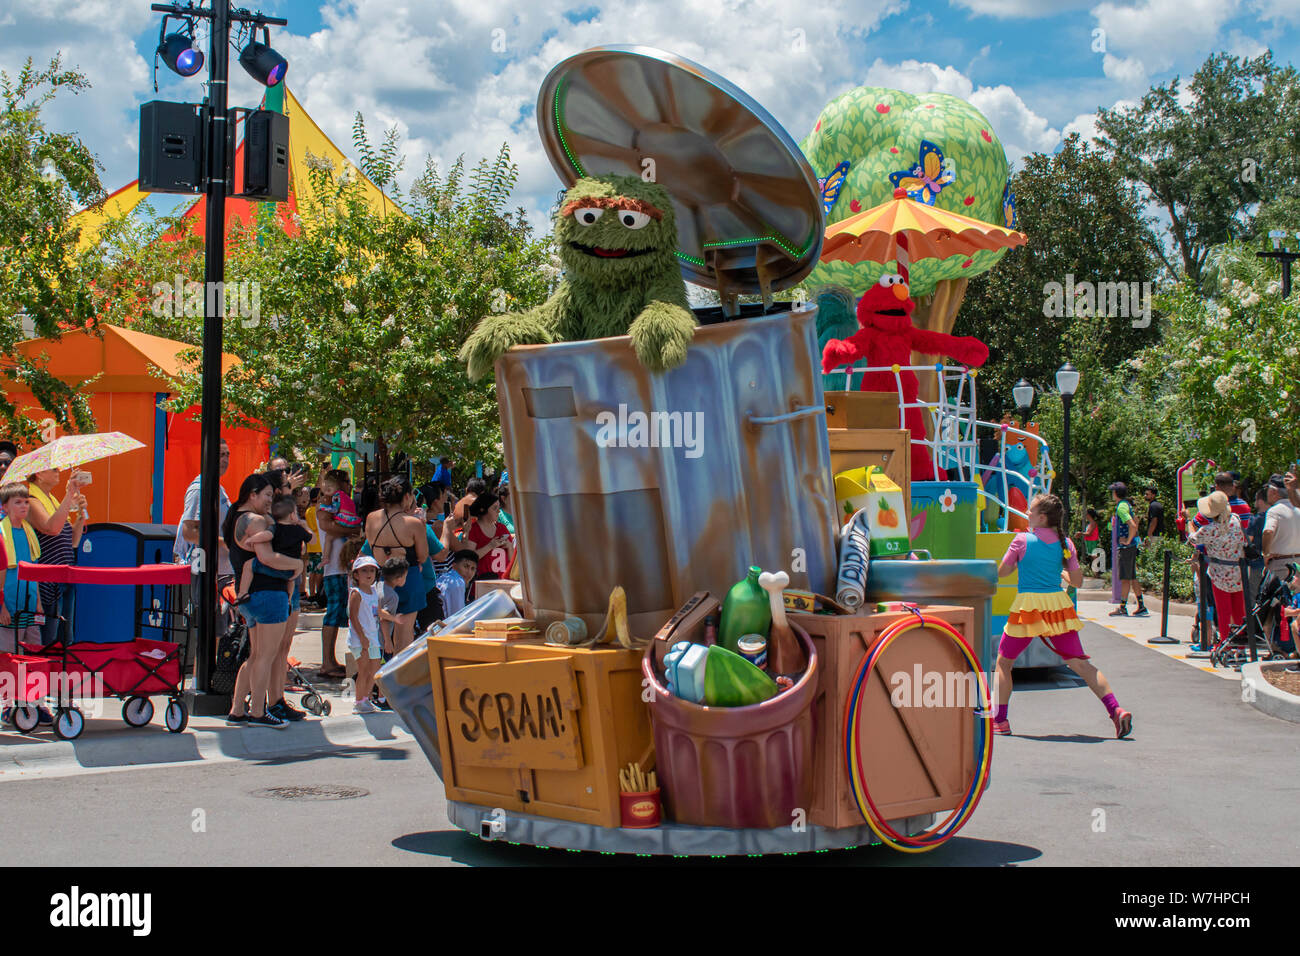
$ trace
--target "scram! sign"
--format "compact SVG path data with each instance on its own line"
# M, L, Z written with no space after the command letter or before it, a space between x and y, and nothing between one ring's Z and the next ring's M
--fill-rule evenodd
M579 696L573 670L567 661L520 661L447 667L445 674L448 708L447 720L458 762L464 765L509 768L525 766L533 770L576 770L583 766L578 723Z

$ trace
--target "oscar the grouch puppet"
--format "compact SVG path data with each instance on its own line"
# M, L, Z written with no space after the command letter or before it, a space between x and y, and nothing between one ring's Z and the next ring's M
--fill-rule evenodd
M604 176L580 179L568 190L555 220L555 237L566 274L551 297L542 305L525 312L487 316L476 326L459 353L472 380L491 372L497 359L513 346L587 340L628 334L640 363L656 372L682 365L696 325L676 259L677 235L674 211L668 193L660 186L632 176Z

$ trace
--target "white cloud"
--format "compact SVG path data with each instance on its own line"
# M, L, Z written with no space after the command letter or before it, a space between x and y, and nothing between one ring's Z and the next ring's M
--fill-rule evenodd
M1001 18L1038 18L1057 15L1064 12L1089 7L1094 0L949 0L953 6L966 9L977 15L986 15Z
M1216 45L1223 25L1237 15L1242 0L1138 0L1130 5L1104 1L1092 9L1092 15L1104 33L1107 51L1105 74L1117 80L1136 82L1138 64L1144 71L1144 75L1154 75L1168 70L1185 57L1201 55ZM1111 58L1111 51L1128 56Z
M324 27L309 36L280 33L272 42L291 62L289 81L299 99L327 134L348 151L354 114L360 109L374 135L380 126L396 124L406 139L405 186L423 169L425 156L431 154L444 170L463 152L469 166L507 141L520 172L516 198L540 229L560 183L542 150L533 113L538 91L547 72L564 58L593 46L636 41L685 56L726 77L765 107L797 141L805 135L824 103L856 83L852 65L863 38L886 17L905 10L905 0L756 0L752 3L707 5L685 0L663 0L653 5L631 0L610 0L577 25L564 16L580 5L564 0L540 0L525 6L514 0L403 0L332 0L323 10ZM720 42L729 36L744 42Z
M864 84L891 87L915 94L946 93L968 101L983 113L1004 144L1009 162L1016 165L1028 152L1052 150L1060 140L1060 131L1050 127L1047 120L1030 109L1011 87L1005 85L977 87L966 75L950 66L943 67L935 63L908 60L895 65L878 58L866 71Z
M1269 50L1269 45L1254 37L1247 35L1236 29L1232 29L1229 34L1227 42L1224 46L1227 52L1234 56L1252 59L1262 55Z
M1147 85L1147 72L1144 63L1137 57L1120 58L1107 52L1103 59L1103 73L1109 78L1127 87L1138 87Z
M1252 0L1250 7L1262 19L1282 23L1300 24L1300 5L1294 0Z
M77 68L93 83L91 89L75 96L65 90L43 109L43 119L48 128L77 132L105 164L105 187L111 189L134 177L138 148L138 103L152 98L150 65L135 50L134 37L157 22L145 4L115 2L111 0L47 0L43 3L11 4L0 33L0 68L14 78L30 55L37 69L43 68L56 53L62 52L62 69ZM124 170L132 174L121 180Z

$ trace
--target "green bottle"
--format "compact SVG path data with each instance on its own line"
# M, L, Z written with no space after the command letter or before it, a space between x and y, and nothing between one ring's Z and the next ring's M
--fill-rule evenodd
M771 609L769 595L757 583L762 568L751 566L745 579L734 585L729 591L722 605L718 644L734 652L739 652L738 644L741 637L747 634L756 633L768 637L771 623Z

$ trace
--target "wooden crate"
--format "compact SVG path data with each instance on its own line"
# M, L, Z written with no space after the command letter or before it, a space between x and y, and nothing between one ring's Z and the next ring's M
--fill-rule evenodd
M618 768L639 761L645 770L654 753L648 708L642 700L641 652L616 648L566 648L547 645L539 640L485 641L460 636L428 637L430 671L447 799L607 827L620 826Z
M926 672L967 673L965 658L946 635L921 630L901 637L884 654L869 682L859 715L867 780L875 802L886 820L951 810L960 805L975 774L973 700L966 706L894 706L890 696L894 687L905 693L915 683L920 666L921 682L915 693L922 694ZM831 828L863 825L863 818L854 801L844 755L844 707L861 660L886 628L910 612L835 616L796 613L789 618L810 633L819 654L821 678L815 705L817 735L814 746L814 795L808 818L813 824ZM926 606L921 610L952 625L969 643L972 630L972 610L964 607ZM909 681L890 684L897 673L907 673Z
M900 427L899 400L895 392L856 391L829 391L824 394L827 413L827 428L896 430Z
M876 465L903 490L905 512L909 519L911 514L910 487L911 458L909 444L909 432L905 429L828 428L832 476L854 468ZM841 521L846 517L840 514Z

